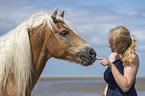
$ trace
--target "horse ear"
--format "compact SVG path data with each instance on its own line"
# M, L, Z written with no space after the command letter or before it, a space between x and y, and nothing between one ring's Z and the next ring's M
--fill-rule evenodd
M64 10L59 16L63 18L64 16Z
M56 19L57 12L58 8L57 8L53 14L52 13L51 17L54 22Z

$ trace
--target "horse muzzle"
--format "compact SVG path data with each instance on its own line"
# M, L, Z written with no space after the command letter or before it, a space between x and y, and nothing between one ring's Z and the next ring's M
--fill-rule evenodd
M81 48L80 52L78 52L78 57L80 58L81 62L81 63L83 66L87 66L92 65L95 61L96 57L96 53L94 49L93 48L89 46L84 46L86 47Z

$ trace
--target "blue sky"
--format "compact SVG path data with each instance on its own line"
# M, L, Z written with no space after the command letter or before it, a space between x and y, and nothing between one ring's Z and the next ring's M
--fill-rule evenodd
M49 13L51 13L57 8L59 9L59 13L63 10L65 10L65 19L66 19L71 22L82 38L84 39L93 46L97 53L97 57L103 56L108 57L108 56L111 52L109 48L108 47L108 37L109 31L113 28L117 26L122 25L128 28L133 36L134 35L135 35L137 42L137 54L139 55L140 59L140 67L138 72L138 76L139 75L145 76L145 70L144 72L145 66L145 36L142 34L145 34L145 0L0 0L0 36L15 28L15 27L35 13L44 10L48 10ZM46 66L42 74L43 75L103 75L103 71L107 68L101 65L100 66L100 61L96 61L93 65L87 67L81 66L75 63L71 63L67 61L60 60L53 58L48 61Z

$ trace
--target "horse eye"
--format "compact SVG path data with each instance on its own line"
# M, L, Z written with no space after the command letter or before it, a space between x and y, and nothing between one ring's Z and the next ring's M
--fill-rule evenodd
M64 37L70 33L66 30L64 30L59 34L63 37Z

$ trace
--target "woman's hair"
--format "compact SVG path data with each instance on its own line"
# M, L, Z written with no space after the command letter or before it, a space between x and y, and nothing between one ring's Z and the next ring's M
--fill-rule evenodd
M120 54L120 58L122 59L125 64L129 64L133 63L136 56L135 52L136 50L136 39L135 41L134 36L131 35L128 29L122 26L119 26L111 30L110 35L114 36L113 37L113 41L115 52L116 52L118 53L121 49L123 53Z

